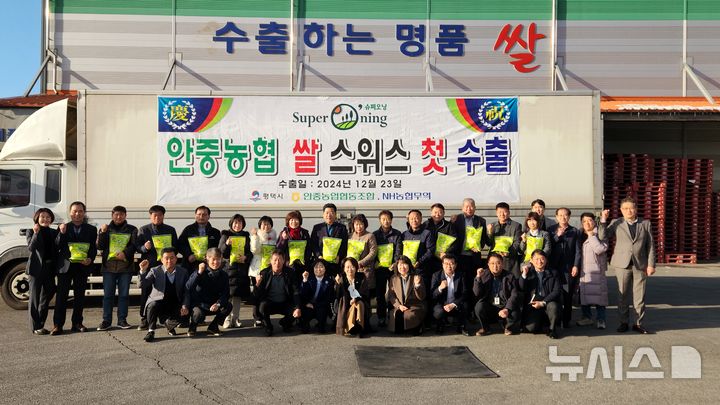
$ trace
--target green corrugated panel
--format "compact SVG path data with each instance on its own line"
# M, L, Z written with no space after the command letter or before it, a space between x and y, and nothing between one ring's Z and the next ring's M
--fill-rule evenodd
M688 0L688 19L693 20L720 20L720 0Z
M635 20L639 21L646 20L683 20L683 0L558 0L558 20Z
M290 1L286 0L176 0L177 15L186 16L215 16L238 17L257 17L290 18Z
M427 0L359 0L355 1L331 0L301 0L296 2L298 5L298 18L345 18L368 19L425 19L427 15L426 8Z
M285 0L176 0L176 16L212 16L235 17L261 17L290 18L290 2ZM104 14L149 15L172 15L172 0L119 0L115 1L101 0L50 0L52 13Z
M431 0L431 15L433 19L442 20L457 20L461 19L472 20L551 20L552 12L552 5L550 0L507 0L503 1L493 0Z
M115 1L93 0L50 0L50 5L52 12L57 13L99 14L118 14L141 15L171 15L171 10L172 0L125 0Z
M614 21L683 20L683 0L557 0L559 20L609 20ZM298 17L321 19L340 18L367 19L426 19L427 0L296 0L295 4ZM431 0L431 18L437 20L549 20L551 16L551 0ZM281 18L290 16L290 0L176 0L176 14L182 16L204 16ZM51 10L55 13L153 15L172 15L172 0L50 0ZM720 0L688 0L688 18L694 20L720 20Z

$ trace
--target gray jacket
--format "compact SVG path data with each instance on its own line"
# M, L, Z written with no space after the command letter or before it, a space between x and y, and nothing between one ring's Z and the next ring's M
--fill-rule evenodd
M599 223L599 235L600 239L616 237L616 243L610 264L614 267L626 268L632 263L638 270L646 270L649 266L654 268L656 263L655 248L652 233L652 227L650 221L638 218L635 239L631 237L629 228L624 218L614 219L610 224L604 223Z
M165 288L165 271L163 265L159 265L148 270L145 274L141 273L141 287L152 286L152 290L148 298L146 306L151 302L163 300ZM175 278L174 283L180 303L190 309L190 295L186 287L189 276L188 271L184 268L180 266L175 266Z

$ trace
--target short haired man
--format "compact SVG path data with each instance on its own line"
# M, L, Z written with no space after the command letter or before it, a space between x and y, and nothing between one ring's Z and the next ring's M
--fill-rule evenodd
M127 329L131 327L127 322L129 289L133 268L135 248L137 236L137 228L127 223L127 211L125 207L117 205L113 208L111 213L112 219L110 223L101 225L97 238L97 248L102 251L102 270L104 294L103 301L103 320L97 329L101 331L109 329L111 325L113 304L116 287L118 292L117 319L117 326L123 329Z
M150 222L138 229L136 241L136 249L140 254L140 261L148 260L150 269L161 264L161 251L165 248L173 247L178 248L178 238L175 228L164 223L164 217L167 209L160 205L153 205L148 210ZM145 310L148 298L153 287L148 283L144 288L141 284L141 291L140 314L141 320L137 330L144 330L148 328L148 324Z
M572 212L567 207L561 207L556 210L556 215L557 223L549 228L548 231L552 244L552 249L549 258L549 267L556 271L562 287L562 324L564 328L570 328L571 324L573 295L579 282L579 270L582 260L582 232L568 223Z
M623 218L617 218L608 225L609 210L603 210L598 232L601 238L615 236L616 242L610 265L614 270L618 279L619 297L618 309L620 316L620 325L616 331L621 332L627 332L629 323L629 302L631 293L633 298L633 307L636 317L632 329L637 332L643 334L651 333L643 326L645 311L645 295L647 278L655 273L656 258L651 223L647 220L643 220L637 217L637 209L635 201L631 198L626 198L621 201L620 208Z
M521 304L522 296L519 292L518 280L510 273L503 269L503 257L496 253L490 253L487 260L489 272L482 268L477 270L473 285L473 292L477 301L474 309L476 317L480 322L480 327L475 336L482 336L488 334L492 323L497 322L502 326L505 335L511 335L519 332L521 319Z
M443 269L433 274L431 283L432 301L434 305L432 315L436 323L436 332L440 334L444 331L445 325L449 318L453 318L458 324L457 330L464 335L469 336L467 325L466 306L466 285L463 278L463 274L458 270L458 265L456 257L452 253L448 253L443 256L442 263Z
M144 338L145 342L153 342L158 319L163 321L170 335L176 335L175 328L188 317L190 305L190 296L186 286L189 275L187 270L177 264L177 248L169 247L161 250L161 265L151 268L149 260L143 260L140 264L140 277L142 285L151 287L151 291L145 308L148 320L148 332Z
M378 249L377 262L375 268L375 281L376 287L374 291L377 305L376 312L378 320L378 327L387 327L387 311L388 305L386 299L386 293L389 279L392 275L392 269L393 263L397 260L402 249L402 233L392 226L393 214L390 210L381 210L378 215L380 225L379 229L373 232L377 243Z
M232 312L232 305L229 300L229 277L227 271L227 266L223 263L222 254L218 248L209 248L206 254L206 261L199 263L198 270L191 274L186 284L187 289L190 295L191 305L191 314L188 335L193 336L196 332L197 325L204 321L206 316L214 316L207 328L207 333L214 336L220 336L219 324Z
M179 250L183 257L183 263L187 269L192 271L197 270L199 264L204 260L206 252L209 248L218 247L221 236L220 231L212 226L209 221L211 212L209 207L203 205L195 208L195 222L185 227L178 239Z
M503 258L503 263L504 269L512 273L516 278L520 277L519 254L519 249L521 241L522 227L518 222L513 221L510 217L510 207L506 202L501 202L496 205L496 211L497 221L487 225L487 230L490 241L491 251L500 254Z
M454 217L453 225L454 233L457 237L456 246L456 251L458 255L458 266L463 274L464 282L468 288L467 306L468 316L470 316L474 305L474 301L471 295L471 288L474 276L477 270L483 267L483 261L481 251L484 247L491 245L486 219L476 214L476 204L474 199L470 198L464 198L462 205L462 213Z
M285 259L283 250L276 249L272 252L271 261L271 266L261 271L256 279L256 287L254 291L257 304L257 313L263 322L266 335L271 336L274 329L270 318L271 314L281 314L285 316L280 322L284 332L290 332L294 318L301 318L300 297L293 269L285 265Z
M532 253L531 264L523 265L519 282L520 289L523 293L526 304L523 310L523 316L526 330L531 333L542 333L547 320L549 324L549 330L547 334L551 339L557 339L559 336L557 331L560 314L561 284L553 271L547 268L548 261L545 253L539 248Z
M315 225L310 234L310 244L315 261L322 259L326 266L326 270L332 278L340 272L340 267L339 263L346 257L349 234L347 228L337 220L337 207L332 203L328 203L323 206L323 222Z
M554 220L544 215L546 208L545 202L541 199L536 199L531 202L531 212L537 213L540 217L538 224L539 229L544 231L548 231L548 228L556 223ZM523 226L523 232L527 234L527 226Z
M83 315L87 278L91 271L94 260L97 254L96 242L97 238L97 227L87 224L86 217L86 208L84 202L76 201L71 204L69 213L71 221L60 225L56 241L59 252L57 275L58 279L56 301L53 318L54 326L50 335L57 335L62 333L66 317L66 308L71 283L74 292L72 318L72 332L86 332L87 328L83 324Z

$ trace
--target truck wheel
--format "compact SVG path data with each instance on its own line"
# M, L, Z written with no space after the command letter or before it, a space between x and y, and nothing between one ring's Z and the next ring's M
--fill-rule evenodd
M22 310L27 309L29 298L29 276L25 274L26 263L19 263L8 271L4 279L0 292L5 303L13 309Z

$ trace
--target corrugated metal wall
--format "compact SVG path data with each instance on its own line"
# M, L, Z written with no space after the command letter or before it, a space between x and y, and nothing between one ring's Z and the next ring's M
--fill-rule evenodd
M60 61L57 87L62 89L161 90L167 75L172 47L183 57L167 88L176 90L261 91L290 91L296 81L297 65L292 63L290 47L285 55L260 54L257 39L259 24L273 21L290 26L295 16L297 45L293 49L304 63L302 90L323 92L389 90L422 92L426 90L425 55L430 57L432 85L436 91L544 91L552 89L552 0L508 0L501 3L484 0L370 0L354 2L331 0L277 1L128 0L120 2L81 0L52 0L51 5L51 48L57 49ZM682 0L557 0L557 62L571 89L595 89L612 96L682 96L683 24L685 13ZM720 95L720 0L687 0L687 55L697 74L713 95ZM523 39L527 39L528 25L534 22L545 38L537 41L534 61L528 65L540 67L531 73L519 73L511 64L512 57L493 47L504 24L524 24ZM401 41L396 39L396 24L424 25L430 19L427 52L414 58L399 52ZM462 57L440 56L436 40L441 24L462 24L468 40ZM335 24L334 56L328 56L326 45L313 50L303 43L303 24ZM248 42L236 43L234 53L226 53L224 42L213 42L213 35L230 20L247 33ZM372 55L348 55L343 40L348 24L354 24L354 31L372 32L375 42L355 44L356 49L372 49ZM687 96L701 95L695 86L689 81ZM518 44L509 53L526 52Z

